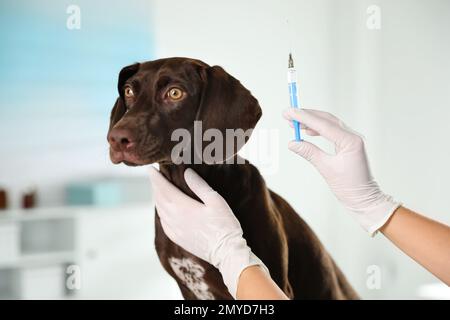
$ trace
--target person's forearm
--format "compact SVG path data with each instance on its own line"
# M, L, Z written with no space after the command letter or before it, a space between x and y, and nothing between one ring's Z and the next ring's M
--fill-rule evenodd
M388 239L409 256L420 264L437 277L448 285L450 285L450 227L422 216L404 207L399 207L384 226L380 230Z
M270 277L267 273L262 270L260 266L256 265L247 268L243 270L240 276L237 291L237 300L287 300L288 298L280 288L276 284Z

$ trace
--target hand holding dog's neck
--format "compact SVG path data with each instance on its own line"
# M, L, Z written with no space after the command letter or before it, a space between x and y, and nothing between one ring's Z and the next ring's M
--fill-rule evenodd
M215 169L213 167L217 165L213 165L199 164L195 165L179 164L180 165L172 164L160 164L160 172L170 181L177 187L185 193L190 196L198 200L199 199L191 190L186 183L184 177L184 173L187 168L191 168L197 172L202 178L208 181L208 172Z
M249 163L245 160L244 160L237 155L235 155L231 164L176 164L160 163L160 172L170 181L181 190L188 195L198 200L199 200L197 196L193 193L187 185L184 178L184 173L187 168L190 168L197 172L206 182L210 184L217 180L217 177L220 176L222 183L225 183L224 179L228 178L225 173L230 167L239 166L241 162ZM214 176L216 178L211 178Z

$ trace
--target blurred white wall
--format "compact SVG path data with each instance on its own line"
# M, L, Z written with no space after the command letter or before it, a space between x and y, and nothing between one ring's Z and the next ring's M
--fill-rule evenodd
M249 88L258 99L263 109L263 117L258 126L259 130L278 129L279 145L271 143L272 153L280 156L277 173L260 166L270 187L288 200L313 227L361 295L366 298L414 298L417 286L435 279L392 246L381 235L372 240L350 219L332 195L320 177L309 165L287 150L286 145L293 134L281 117L281 111L288 106L286 79L287 56L291 45L301 82L301 104L333 112L366 137L373 172L385 191L392 194L406 205L436 219L450 223L450 205L446 199L448 192L444 182L449 180L450 172L446 165L450 160L447 127L450 111L449 55L450 2L443 0L423 1L419 0L377 1L356 0L336 1L329 0L309 1L198 1L194 2L153 0L153 27L158 57L183 56L199 58L208 63L221 65ZM370 265L380 266L382 273L382 285L380 290L369 290L366 285L367 269ZM373 31L367 27L368 7L375 4L381 11L381 28ZM289 19L294 39L290 41L286 20ZM251 158L255 164L262 163L264 159Z

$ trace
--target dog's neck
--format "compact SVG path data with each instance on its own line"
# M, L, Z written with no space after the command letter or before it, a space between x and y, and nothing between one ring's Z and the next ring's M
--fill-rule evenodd
M245 160L244 160L237 155L235 155L232 164L178 164L180 165L172 164L160 164L160 172L170 181L181 190L188 195L194 198L199 199L190 189L187 185L184 178L184 173L187 168L190 168L197 172L205 181L211 184L216 183L220 181L224 183L223 179L230 175L225 174L233 169L235 166L239 166L241 162L249 163ZM214 188L214 184L210 186ZM237 162L239 158L239 162Z
M192 192L187 185L184 178L184 172L187 168L191 167L197 172L203 171L206 165L194 165L196 166L182 164L178 165L172 164L160 164L160 172L170 181L181 190L188 195L193 196Z

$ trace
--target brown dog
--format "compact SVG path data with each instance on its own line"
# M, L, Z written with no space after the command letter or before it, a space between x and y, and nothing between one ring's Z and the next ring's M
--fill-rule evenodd
M171 141L174 130L182 128L193 134L195 120L202 120L203 131L214 127L224 134L226 129L252 129L261 116L261 110L257 101L241 83L217 66L210 66L200 61L186 58L169 58L127 66L120 72L118 84L119 96L112 111L108 136L111 160L115 163L123 162L128 165L141 165L159 162L162 174L185 193L196 198L184 181L183 171L190 166L209 183L227 202L240 222L246 239L253 252L266 264L273 279L291 299L357 299L357 295L313 232L286 201L267 187L257 168L248 163L236 165L238 145L229 153L224 149L224 159L235 160L232 164L174 164L172 151L179 141ZM187 252L169 240L163 231L157 213L155 219L156 236L155 243L160 260L166 270L177 282L185 299L232 299L224 284L221 275L215 267ZM191 146L185 152L191 151L190 159L195 163L198 159L199 149Z

